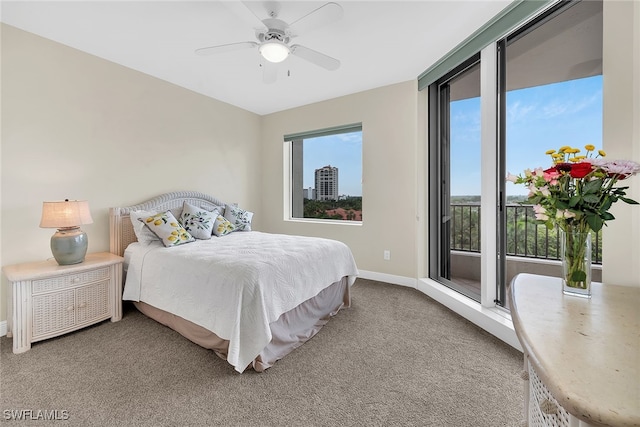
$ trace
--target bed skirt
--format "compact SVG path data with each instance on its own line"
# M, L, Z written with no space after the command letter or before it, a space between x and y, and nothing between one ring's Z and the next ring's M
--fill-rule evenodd
M252 368L258 372L262 372L311 338L343 307L350 307L350 287L346 276L342 279L332 284L313 297L280 316L277 321L270 324L272 338L270 342L260 353L247 368ZM183 318L150 305L143 302L134 302L135 307L141 312L150 318L174 330L193 342L205 348L213 350L218 356L226 360L229 342L219 337L214 333Z

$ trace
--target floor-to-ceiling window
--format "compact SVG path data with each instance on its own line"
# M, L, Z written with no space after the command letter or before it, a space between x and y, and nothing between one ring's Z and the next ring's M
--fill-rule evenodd
M432 186L432 204L438 212L432 216L432 246L438 248L438 256L432 259L431 266L432 275L439 281L473 299L480 301L480 290L477 285L480 281L480 250L481 246L480 221L480 140L480 56L476 55L442 78L433 89L432 102L440 112L431 126L438 129L438 139L440 143L432 146L430 158L431 181L436 184Z
M476 53L429 85L430 277L478 301L482 277L495 277L495 283L483 283L482 286L495 286L495 304L507 306L506 285L519 271L559 276L560 270L557 255L557 232L535 223L532 207L520 204L526 200L527 189L504 183L507 172L518 174L529 168L552 166L545 151L567 145L583 149L588 144L601 148L602 136L602 1L562 1L551 5L545 11L482 50L495 49L495 55L487 55L495 64L481 69L490 71L480 76L480 64L487 59ZM496 239L496 253L482 253L482 239ZM482 92L482 97L494 97L496 102L485 104L492 107L481 107L480 87L496 87L495 91ZM495 153L496 162L480 162L480 149ZM481 212L481 201L488 196L497 202ZM601 260L598 236L594 255L596 264ZM495 132L481 133L480 124L495 127ZM482 274L482 269L495 269L495 274ZM496 185L480 186L481 178Z

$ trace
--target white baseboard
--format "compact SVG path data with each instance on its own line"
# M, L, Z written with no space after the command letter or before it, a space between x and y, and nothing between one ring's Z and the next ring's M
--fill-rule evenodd
M416 279L407 277L369 271L363 270L359 270L359 277L366 279L379 281L399 285L413 288L416 289Z
M7 333L7 321L0 321L0 336L5 336Z
M418 279L369 271L360 270L359 277L414 288L430 297L516 349L522 351L522 347L517 337L510 315L507 311L497 308L491 308L483 307L477 302L447 287L429 279Z

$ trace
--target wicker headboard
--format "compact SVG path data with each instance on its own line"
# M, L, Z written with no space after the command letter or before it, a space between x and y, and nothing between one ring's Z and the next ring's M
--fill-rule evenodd
M217 206L222 206L226 203L216 198L202 193L189 191L182 191L167 193L133 206L110 208L110 252L123 257L126 248L129 244L136 241L136 237L130 220L129 213L136 210L159 211L163 211L177 209L181 209L185 201L196 206L211 210Z

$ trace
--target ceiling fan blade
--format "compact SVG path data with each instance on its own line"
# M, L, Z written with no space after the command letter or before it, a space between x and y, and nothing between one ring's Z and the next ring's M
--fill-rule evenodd
M263 82L266 84L272 84L276 82L277 78L277 74L278 68L277 64L265 60L262 65L263 69Z
M291 23L289 27L293 37L294 36L306 33L316 28L338 20L342 17L343 11L342 7L336 3L330 2L314 10L306 15Z
M196 49L195 53L199 55L208 55L221 53L257 47L259 43L255 42L248 41L246 42L242 42L220 45Z
M267 30L267 28L262 21L244 2L240 1L221 1L222 4L233 14L256 30L265 31Z
M328 70L332 71L337 70L340 66L340 61L336 59L311 49L305 47L300 45L292 45L290 48L292 54L297 56Z

